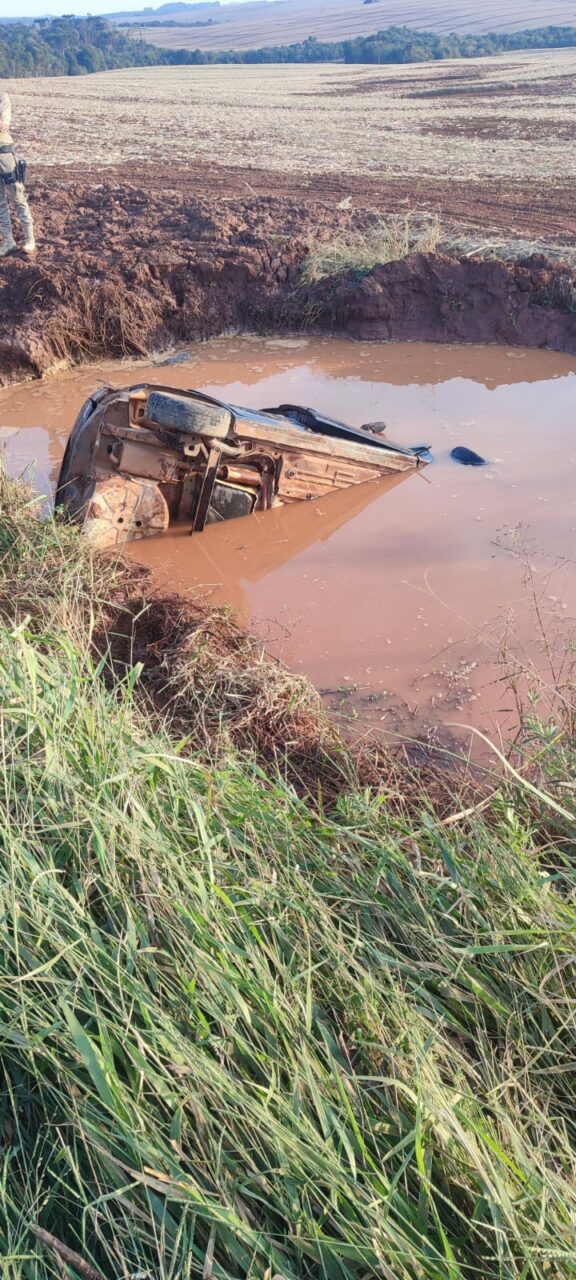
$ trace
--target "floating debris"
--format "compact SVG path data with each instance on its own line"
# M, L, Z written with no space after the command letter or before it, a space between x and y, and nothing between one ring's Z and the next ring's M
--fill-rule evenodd
M457 446L451 450L450 457L463 465L477 467L487 465L487 461L474 451L464 446Z

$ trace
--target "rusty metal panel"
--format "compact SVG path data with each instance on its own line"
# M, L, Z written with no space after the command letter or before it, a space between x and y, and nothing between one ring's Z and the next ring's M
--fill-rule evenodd
M278 495L281 500L304 500L322 496L329 492L379 478L385 472L385 468L352 463L342 458L312 456L305 453L286 453L279 481Z
M322 458L362 465L374 470L379 474L387 474L395 471L413 469L419 465L416 455L395 453L387 450L377 450L373 446L325 436L282 424L282 429L244 420L236 427L243 441L253 441L257 448L271 447L283 454L303 455L307 458Z
M114 445L110 459L113 466L123 473L160 482L169 482L179 479L184 471L182 463L174 453L161 449L156 442L154 447L134 442L117 440Z
M102 548L119 547L128 541L156 535L166 531L169 523L169 513L165 499L155 484L118 475L109 475L94 480L86 487L85 498L84 531L93 543Z

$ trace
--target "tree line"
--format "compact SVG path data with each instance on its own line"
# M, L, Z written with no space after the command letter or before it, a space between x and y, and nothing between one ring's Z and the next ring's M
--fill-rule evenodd
M137 66L166 65L200 65L250 63L306 63L333 62L375 64L415 63L453 58L473 58L524 49L549 49L576 45L576 27L554 26L520 32L465 35L415 31L405 27L391 27L371 35L330 42L311 37L294 44L238 51L174 49L164 50L126 33L115 24L102 18L63 17L56 19L40 19L29 25L15 23L0 25L0 78L72 75Z
M182 55L188 54L186 60L195 64L230 63L299 63L332 62L375 64L400 64L442 60L452 58L473 58L524 49L542 49L576 46L576 27L550 26L545 28L511 33L492 33L468 35L450 34L445 35L395 26L370 35L329 42L310 37L294 44L238 51L172 50L173 60L180 62Z
M136 29L138 32L144 28L176 28L190 30L190 29L201 28L217 25L213 17L205 20L200 20L192 22L186 22L177 19L149 20L139 20L137 24L131 21L126 20L118 23L119 27L134 31Z

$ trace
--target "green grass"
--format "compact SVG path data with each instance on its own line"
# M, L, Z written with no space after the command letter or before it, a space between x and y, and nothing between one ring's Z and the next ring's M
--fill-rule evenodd
M424 791L404 816L386 789L343 794L329 813L311 805L280 777L266 776L251 752L221 751L217 762L148 719L137 697L137 671L109 690L89 654L90 612L82 608L81 581L104 585L104 568L91 563L72 532L23 524L15 497L5 490L0 591L0 1027L2 1082L0 1109L0 1252L5 1280L95 1276L108 1280L273 1277L337 1280L535 1280L576 1277L575 922L573 750L559 731L541 739L540 799L515 782L502 785L489 804L452 823L438 818ZM42 603L43 566L49 566L48 605Z

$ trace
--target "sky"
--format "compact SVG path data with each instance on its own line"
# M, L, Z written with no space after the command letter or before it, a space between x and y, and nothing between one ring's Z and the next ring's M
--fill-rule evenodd
M115 10L139 10L150 5L157 7L164 0L59 0L28 0L0 0L0 17L17 17L58 16L63 13L72 13L78 16L83 16L89 13L94 15L113 12ZM227 3L242 3L244 0L226 0Z

